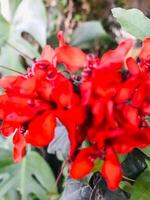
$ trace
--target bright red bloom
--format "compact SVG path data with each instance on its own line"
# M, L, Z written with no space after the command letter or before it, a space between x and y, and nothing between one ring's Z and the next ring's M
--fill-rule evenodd
M82 94L82 102L84 106L89 108L91 112L91 123L89 120L89 128L88 126L86 137L90 143L90 144L95 146L94 149L98 148L99 150L105 158L105 161L101 171L103 176L107 182L109 189L117 189L122 177L122 171L115 152L122 153L128 153L137 147L142 148L150 144L150 141L148 135L148 125L145 118L145 112L141 113L141 109L142 109L148 112L148 106L149 104L146 99L149 98L145 91L149 89L149 71L142 70L143 64L141 67L131 58L127 58L127 63L129 74L126 73L120 70L123 64L124 58L130 48L131 48L132 44L131 40L126 40L125 42L121 43L117 49L106 53L101 59L98 67L93 61L93 69L92 66L92 62L90 62L91 65L89 71L83 74L84 76L83 82L80 87ZM81 166L75 161L80 159L80 163L87 161L90 166L90 161L88 161L88 151L86 157L86 158L78 157L79 153L72 166L71 171L74 176L73 172L76 171L75 166ZM95 160L96 159L100 158L100 154L98 156L95 149ZM87 171L83 167L83 175ZM82 172L80 172L80 179L82 176Z
M19 163L25 153L26 144L31 144L37 147L42 147L47 145L53 140L56 123L56 119L60 120L67 130L71 146L69 156L71 164L70 174L74 179L82 178L92 171L96 160L105 160L101 170L102 175L105 179L109 188L113 190L117 189L122 178L122 169L116 154L124 154L129 152L136 148L143 148L150 145L149 126L147 118L150 114L150 58L150 38L145 39L139 57L141 62L137 63L132 57L125 58L132 45L132 40L128 39L120 43L118 47L114 50L109 51L100 58L93 55L86 55L79 49L66 44L62 32L59 32L58 36L59 44L59 48L53 49L49 46L46 46L43 51L40 60L36 60L31 68L28 69L26 74L15 76L8 76L0 79L0 87L4 90L4 94L0 95L0 118L2 121L1 130L4 136L8 136L14 134L13 140L14 148L14 160ZM59 71L59 64L63 64L66 68L65 73L68 69L69 78L64 75L64 71ZM75 74L72 76L69 71L75 72L83 67L83 71L80 78ZM84 140L88 141L89 146L85 148L80 148ZM126 60L127 69L123 68L124 60Z
M14 157L16 161L21 161L21 154L23 157L23 151L21 146L23 139L27 144L29 143L37 147L47 146L54 137L54 130L56 126L56 118L60 118L60 119L66 126L71 133L69 136L74 146L71 151L73 155L79 143L76 140L76 145L73 141L77 135L77 127L82 123L84 119L83 114L82 107L80 104L80 98L76 92L74 91L74 87L71 81L66 78L62 73L58 72L56 64L60 62L56 54L56 50L52 49L50 46L46 46L42 53L42 60L37 60L32 67L28 69L27 74L16 76L11 76L3 77L0 81L0 87L5 90L6 94L0 96L0 117L3 121L1 128L2 132L6 137L17 131L14 137ZM76 50L81 53L81 57L85 57L84 53L80 50L69 46L63 43L62 46L63 37L60 41L60 48L64 47L69 49L69 52ZM80 65L84 64L74 60L74 63L69 66L82 67ZM63 54L63 49L61 50L57 49L62 56ZM74 54L74 59L78 59L79 53L78 55ZM72 116L75 112L77 113L76 118ZM62 61L66 65L67 60ZM79 111L81 116L77 117ZM72 121L69 126L69 122L72 118ZM20 153L19 150L19 145L20 147Z

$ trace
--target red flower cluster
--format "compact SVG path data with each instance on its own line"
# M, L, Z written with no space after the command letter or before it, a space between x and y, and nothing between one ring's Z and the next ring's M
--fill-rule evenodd
M117 189L123 174L117 155L127 153L131 151L136 147L143 148L150 144L149 127L148 117L150 114L150 65L150 39L145 39L139 56L140 62L138 63L131 57L125 59L128 52L132 47L132 40L129 39L124 41L114 50L109 51L100 58L90 55L86 55L79 49L65 44L62 32L58 33L59 47L53 50L50 46L46 46L42 53L41 59L35 61L33 66L28 69L27 73L17 76L8 76L0 79L0 86L5 92L0 97L0 118L3 122L0 129L5 137L13 134L14 154L14 160L19 163L25 153L26 144L31 144L37 147L41 147L49 144L54 137L54 131L57 117L67 129L71 145L70 152L70 158L71 164L70 175L76 179L81 178L91 172L97 160L103 159L104 163L101 169L102 176L104 177L110 189ZM75 74L70 74L79 70L81 67L83 70L80 77ZM67 69L64 71L59 71L59 64L63 64ZM89 145L85 148L80 148L85 139ZM64 76L67 70L69 77ZM126 63L126 68L123 68L124 62Z

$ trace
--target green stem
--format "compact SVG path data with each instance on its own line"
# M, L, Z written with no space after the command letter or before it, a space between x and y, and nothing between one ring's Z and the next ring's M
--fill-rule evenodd
M135 182L135 180L127 177L125 176L122 177L125 179L125 180Z

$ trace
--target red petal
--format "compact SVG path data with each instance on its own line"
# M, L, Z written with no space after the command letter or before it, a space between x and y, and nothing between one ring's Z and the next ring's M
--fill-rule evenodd
M90 81L87 81L83 82L80 86L80 88L82 97L82 101L83 105L87 105L89 103L92 92L92 82Z
M86 64L87 61L86 56L81 49L75 47L71 47L71 46L65 44L63 33L64 32L60 31L57 36L57 37L59 41L59 47L55 49L57 59L58 63L62 63L62 64L66 65L66 68L71 71L74 72L81 68L83 68Z
M130 106L126 105L123 110L123 114L126 119L127 119L130 124L136 127L138 127L139 123L138 111L139 110Z
M102 176L104 177L108 185L108 188L112 190L114 190L118 189L119 184L122 178L122 172L120 164L118 159L115 153L111 147L108 147L106 151L106 154L105 161L101 169Z
M12 91L14 94L17 93L22 94L28 96L34 97L35 95L36 84L36 80L35 77L27 78L25 78L21 76L7 76L1 79L0 80L0 86L4 88L4 89L8 91Z
M135 107L139 107L143 104L145 96L145 88L142 84L141 86L134 94L132 100L132 105Z
M17 126L21 125L16 122L12 123L10 123L3 121L1 128L1 131L4 136L7 137L14 133L15 129L19 127Z
M73 99L73 96L75 96L73 92L73 87L70 81L64 76L60 74L59 73L55 79L54 84L54 88L52 94L52 96L53 100L57 102L58 104L59 105L63 107L70 107Z
M49 104L41 100L37 99L30 99L22 97L16 96L12 96L14 97L9 97L9 98L6 105L3 107L5 120L6 121L9 123L12 122L18 122L22 123L28 121L34 117L39 111L43 111L49 109Z
M60 47L65 45L65 44L64 38L63 31L59 31L57 35L58 41L59 41L59 45Z
M35 95L36 85L36 78L34 77L30 77L32 78L25 79L20 83L20 87L18 84L19 88L20 95L21 94L28 96L34 97L36 94Z
M50 63L54 63L55 59L55 50L51 48L51 46L50 45L46 45L43 50L41 56L41 58L42 60L46 60L50 62Z
M112 128L116 128L117 126L116 121L115 123L114 112L114 102L110 100L109 102L108 100L107 107L107 119L109 123L109 124Z
M76 158L74 162L72 163L70 171L70 176L75 179L79 179L85 176L90 173L94 166L94 160L90 160L92 159L90 158L93 153L93 150L90 146L89 148L81 149Z
M124 154L130 152L135 148L143 148L148 145L150 144L149 129L149 128L138 130L140 129L134 129L130 127L129 129L125 129L123 134L114 138L114 140L112 140L113 148L114 146L115 150L121 154Z
M141 61L147 59L149 57L150 53L150 38L145 38L143 42L143 47L142 45L141 51L139 57Z
M150 104L148 103L144 103L142 110L144 113L144 114L149 115L150 115Z
M129 57L128 59L127 57L126 63L129 71L132 75L136 75L139 74L140 70L139 71L139 67L135 60L131 57Z
M19 76L4 76L4 77L0 79L0 88L7 89L5 90L10 89L12 88L13 81L14 83L18 77Z
M29 130L27 134L26 135L26 139L27 143L29 143L35 146L40 147L48 145L54 137L54 130L56 126L56 120L52 113L51 113L48 111L40 115L39 115L33 119L29 125Z
M14 161L17 163L21 161L25 153L26 143L24 135L20 134L18 130L17 133L14 135L13 140L14 147L13 149L13 153Z
M62 63L62 64L66 65L66 68L71 71L74 72L75 72L79 69L84 67L86 64L86 55L78 48L72 47L68 45L66 45L55 49L56 53L56 58L57 56L58 63Z
M92 112L94 116L94 123L97 124L101 124L103 121L105 117L105 107L106 105L104 99L100 99L99 101L94 101L92 105Z
M51 94L52 96L52 92L54 88L53 84L49 84L51 83L49 81L44 79L45 80L40 79L38 83L38 88L37 89L40 94L44 99L49 101L50 99Z
M121 66L122 68L123 62L124 60L126 55L131 48L133 43L131 39L127 39L123 41L119 44L119 45L115 50L111 50L106 53L102 56L100 64L100 68L106 67L110 67L116 69L120 68Z
M120 103L130 99L131 95L135 92L135 88L136 88L139 82L138 78L136 79L129 79L123 83L123 84L119 86L117 93L116 100L117 103Z
M0 119L2 120L4 117L5 112L4 107L5 106L7 105L8 96L6 94L2 94L1 96L0 94Z

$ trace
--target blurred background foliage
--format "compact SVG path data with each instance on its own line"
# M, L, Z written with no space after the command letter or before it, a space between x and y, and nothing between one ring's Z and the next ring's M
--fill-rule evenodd
M123 35L111 14L111 8L119 6L127 8L137 7L143 10L146 15L149 15L150 1L144 0L134 0L130 1L126 0L58 0L44 0L46 1L38 0L0 0L1 15L0 18L0 45L1 49L0 60L0 64L14 68L16 68L20 71L23 71L25 67L30 64L30 59L26 59L23 55L24 54L32 58L41 56L40 55L41 50L47 42L53 47L57 46L57 41L56 37L58 30L63 30L65 34L66 40L75 46L79 46L85 50L96 53L101 54L110 48L112 48L116 45L116 41L118 41L125 35ZM3 69L2 74L11 73Z
M67 42L75 46L82 48L85 52L89 52L100 55L109 49L115 47L120 40L129 36L129 33L122 30L111 13L111 9L116 7L129 8L138 8L143 11L146 16L150 17L150 1L148 0L67 0L0 0L0 65L23 72L32 64L32 59L40 57L41 50L46 44L50 44L53 48L58 45L57 36L58 30L63 30ZM0 200L55 200L60 199L60 195L63 190L64 182L67 178L67 166L66 166L62 177L56 186L55 180L58 176L61 169L61 166L65 159L66 151L68 150L68 146L66 130L60 124L56 131L61 137L56 136L55 140L48 148L47 154L47 147L40 149L29 148L23 162L19 164L14 164L12 157L12 153L11 138L5 140L1 135L0 142ZM132 181L138 177L149 165L144 159L150 151L148 147L143 153L136 150L126 157L120 158L127 177L129 177L129 181L124 180L121 184L119 190L114 193L108 191L104 182L98 174L93 176L89 186L86 179L84 183L67 181L67 185L63 194L60 200L88 200L89 196L93 200L111 200L125 200L130 199L130 191L133 190L134 196L131 200L140 199L136 191L145 191L141 189L141 185L145 184L146 192L149 190L146 186L150 183L150 180L146 179L150 172L145 170L143 177L139 177L139 181L133 186ZM0 75L13 74L14 72L6 69L0 68ZM150 190L146 197L142 197L141 200L145 200L149 199ZM121 23L118 13L117 12L113 15L117 16ZM95 168L99 169L102 164L98 164ZM134 52L135 57L138 51L137 47ZM94 183L98 185L94 188ZM99 180L95 183L93 180ZM132 165L128 164L132 161ZM70 189L70 182L72 183Z

